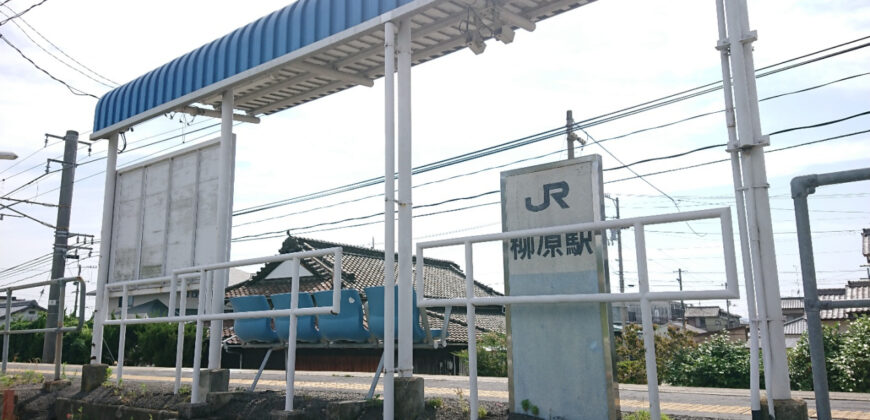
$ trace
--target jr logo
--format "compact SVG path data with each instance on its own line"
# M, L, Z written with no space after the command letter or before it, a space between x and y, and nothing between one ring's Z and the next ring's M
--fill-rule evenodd
M564 181L559 182L543 184L543 202L538 205L532 205L532 197L525 197L525 206L529 211L538 212L547 209L550 205L550 195L563 210L570 207L563 199L568 196L569 190L568 183Z

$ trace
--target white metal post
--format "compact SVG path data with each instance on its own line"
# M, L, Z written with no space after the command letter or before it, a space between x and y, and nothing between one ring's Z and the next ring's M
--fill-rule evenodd
M469 375L469 404L470 420L476 420L478 417L478 394L477 371L476 327L476 316L475 307L471 300L474 296L473 275L474 277L473 264L473 246L471 241L465 243L466 295L468 301L466 305L467 314L468 352L469 357L468 361ZM446 332L448 327L447 324L449 320L445 316L445 325L441 330ZM421 253L417 256L422 258Z
M756 303L754 273L751 262L751 255L747 229L746 212L743 183L740 164L740 151L738 147L732 88L728 45L724 6L724 0L716 0L719 39L716 47L720 50L720 56L725 104L725 113L728 138L728 151L731 155L732 173L735 194L742 262L743 267L750 332L750 406L754 416L760 416L759 346L759 323Z
M657 369L655 355L654 327L652 323L652 318L649 295L649 285L646 252L644 224L639 223L634 224L635 234L636 260L638 271L639 288L641 295L640 301L642 322L642 332L645 350L645 365L647 374L650 414L652 420L660 420L661 416L658 389Z
M412 286L411 282L412 266L412 200L411 177L412 140L411 121L411 63L412 59L410 19L405 19L400 24L397 43L398 61L398 126L399 140L398 144L399 194L399 222L398 226L399 254L398 268L399 308L399 363L398 368L400 376L409 377L413 375L412 312Z
M774 245L763 147L767 144L767 139L761 135L761 130L751 45L757 35L749 30L748 15L745 0L727 0L725 12L728 30L739 146L742 151L742 165L746 199L750 241L758 252L752 256L753 264L757 261L760 269L756 274L761 276L755 284L757 299L758 311L762 318L762 335L765 360L765 378L770 400L791 399L779 286Z
M386 22L384 26L385 40L385 74L384 78L385 88L385 164L384 249L384 354L383 358L384 368L384 398L383 415L385 420L393 420L394 414L395 333L395 255L395 83L394 79L395 69L395 25L391 22Z
M179 322L177 329L176 369L176 375L174 387L174 393L177 394L180 388L183 360L184 338L185 326L185 322ZM186 316L187 287L187 279L182 276L178 276L174 274L173 277L173 283L177 279L181 281L180 292L179 316ZM171 316L175 314L170 314Z
M119 340L119 345L117 361L117 379L118 383L121 383L123 374L124 361L126 334L126 324L122 324L120 327ZM121 302L122 306L121 313L121 319L126 321L128 313L128 288L125 284L122 289L122 293Z
M287 350L287 359L285 369L286 388L285 399L285 411L293 411L293 401L295 394L294 386L295 380L296 347L297 327L298 320L295 312L289 316L289 330ZM298 304L300 261L297 257L292 260L291 279L291 310L298 310Z
M233 118L234 98L232 88L223 93L221 105L221 136L219 154L219 165L220 169L218 187L217 212L216 262L224 262L230 260L230 247L232 195L234 178L234 151ZM210 326L208 369L220 369L221 353L221 345L223 322L219 320L212 320ZM211 286L211 313L223 313L225 289L227 285L229 269L215 271L216 277Z
M200 379L200 369L202 354L203 320L197 319L196 323L193 366L191 400L192 403L196 403L201 402L199 389ZM208 278L206 270L200 270L200 276L197 315L200 316L205 313L204 308L207 303L206 294L206 290L210 282Z
M117 161L118 139L118 133L112 135L108 138L106 171L104 187L103 215L100 240L100 254L95 304L91 356L91 364L100 364L102 359L103 337L104 328L103 323L107 316L106 312L108 305L109 296L105 289L108 280L112 238L112 229Z

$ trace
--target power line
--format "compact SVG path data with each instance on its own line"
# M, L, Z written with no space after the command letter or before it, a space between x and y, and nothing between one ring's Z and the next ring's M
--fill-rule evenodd
M87 70L91 73L106 81L118 87L119 83L104 76L80 62L68 54L46 37L31 25L23 18L19 17L17 20L13 21L18 27L17 22L20 21L55 49L78 65ZM8 5L6 8L15 13ZM2 4L5 5L6 1Z
M9 41L6 36L0 34L0 38L8 45L18 52L21 57L28 61L36 68L48 76L52 79L60 83L66 87L69 91L75 95L80 96L87 96L91 97L95 99L100 99L94 95L73 87L66 82L56 77L38 65L32 60L26 56L23 52Z
M45 48L30 36L16 21L12 21L31 42L44 52L62 64L88 78L93 81L109 88L114 88L115 86L107 84L104 82L95 78L70 64L58 57L53 53ZM8 17L8 15L1 10L0 13Z
M383 212L363 216L353 217L335 221L324 222L312 225L283 230L266 232L233 238L233 241L238 242L275 238L285 236L283 233L289 234L290 231L301 230L317 227L337 224L349 221L360 220L377 216L382 216ZM870 130L856 132L803 143L772 150L768 152L780 151L839 139L870 132ZM647 174L605 182L604 184L624 181L640 177L649 176L693 168L719 162L729 161L731 159L723 159L718 161L709 162L680 168L674 168L664 171ZM497 204L501 201L487 203L413 216L415 218L447 213ZM471 199L494 194L500 191L494 190L466 197L454 198L442 202L423 205L427 208L455 201ZM298 234L312 233L378 224L384 221L377 221L303 232ZM702 235L707 233L695 232L692 228L693 234ZM672 158L666 156L656 160Z
M48 0L41 0L41 1L32 5L26 9L19 13L0 22L0 26L4 25L7 22L20 17L21 16L27 13L36 7L41 5L47 1ZM8 1L5 2L1 5L5 5Z
M575 123L573 129L580 130L640 113L716 91L722 89L721 80L659 98L583 120ZM532 135L420 166L412 169L412 174L417 174L465 162L549 139L563 135L565 127L561 126ZM383 177L376 177L329 189L271 202L236 210L232 215L239 216L305 201L321 198L362 188L379 184L383 182ZM762 67L757 72L836 48L863 40L870 37L868 36L811 53L800 57L783 61L774 65ZM826 55L822 58L796 63L787 68L790 69L870 46L869 42L843 51L839 51ZM757 76L762 77L785 71L782 69L774 69Z

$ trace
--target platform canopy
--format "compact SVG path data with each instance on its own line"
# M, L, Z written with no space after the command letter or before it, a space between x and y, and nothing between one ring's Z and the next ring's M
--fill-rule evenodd
M413 65L419 64L469 46L477 53L482 51L483 41L494 38L510 43L516 29L534 30L536 22L587 3L592 0L299 0L173 60L105 94L96 106L92 139L101 139L166 112L184 112L196 115L220 116L221 92L231 88L235 97L235 119L257 123L259 116L268 115L357 85L372 86L374 80L384 74L384 22L410 17L412 24Z

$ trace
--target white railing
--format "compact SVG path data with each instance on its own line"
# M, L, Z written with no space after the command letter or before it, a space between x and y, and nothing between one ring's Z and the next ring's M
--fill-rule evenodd
M122 380L126 325L164 323L178 323L175 387L175 393L179 390L181 380L184 339L184 322L196 322L196 330L191 397L191 402L200 402L199 381L201 366L203 322L214 320L226 320L286 317L290 318L287 359L285 410L292 411L294 394L297 320L298 316L338 314L340 310L342 251L340 247L322 249L203 265L174 270L171 277L134 280L107 284L106 292L120 289L122 302L121 319L104 320L104 325L119 325L121 329L119 341L117 375L118 380ZM291 309L222 313L208 313L208 298L214 287L214 272L231 268L259 264L282 262L292 260L291 275ZM333 293L332 306L321 306L309 308L299 308L298 304L300 260L304 258L327 256L334 255L333 276ZM163 284L170 283L170 294L168 315L164 317L137 318L131 319L127 317L127 301L130 288L159 284ZM183 315L186 310L186 295L188 282L193 279L199 282L200 290L196 315ZM177 293L180 295L179 315L175 315ZM223 287L214 290L223 294Z
M472 420L478 419L477 358L475 319L475 306L526 304L541 304L595 302L601 303L624 302L640 302L651 418L660 420L660 412L655 354L654 335L650 302L664 300L680 300L731 299L739 297L731 216L729 207L706 210L540 228L417 243L416 289L423 290L424 249L461 245L465 247L466 297L439 299L424 298L423 293L418 294L417 304L419 308L454 306L465 306L467 311L469 370L469 413ZM573 232L594 232L621 228L634 228L639 285L639 293L604 293L474 297L473 243L496 242L525 237ZM716 218L720 219L725 265L726 284L725 289L713 290L650 292L647 265L644 226L650 225Z

